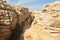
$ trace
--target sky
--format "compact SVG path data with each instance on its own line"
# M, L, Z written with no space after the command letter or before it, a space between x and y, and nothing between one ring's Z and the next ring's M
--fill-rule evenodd
M56 1L57 0L7 0L7 4L8 3L12 5L17 5L24 6L32 10L38 10L42 9L44 4L49 3Z

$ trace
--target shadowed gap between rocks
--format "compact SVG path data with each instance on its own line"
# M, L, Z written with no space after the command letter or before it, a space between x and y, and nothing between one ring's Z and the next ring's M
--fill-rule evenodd
M17 22L16 27L12 32L12 34L8 40L24 40L24 36L22 36L20 35L24 33L23 29L24 31L24 27L26 27L25 25L25 21L26 22L29 20L30 22L29 27L30 27L32 22L34 18L34 17L29 16L29 17L26 18L24 22L22 22L22 25L21 25L17 23L21 20L19 20L19 16L17 14L17 20L18 18ZM32 19L30 20L28 19ZM27 24L28 24L28 23L27 22Z

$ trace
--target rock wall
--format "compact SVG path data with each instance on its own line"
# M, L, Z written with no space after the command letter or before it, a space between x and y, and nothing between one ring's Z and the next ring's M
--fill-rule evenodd
M23 35L25 30L30 27L32 22L34 18L35 17L31 16L31 13L30 13L28 8L19 6L10 5L5 2L7 1L1 0L0 1L0 40L24 40L24 36Z
M60 2L57 1L53 3L45 4L45 5L43 9L38 11L35 10L31 11L27 8L26 7L11 5L7 4L6 1L0 0L0 40L60 40L60 13L59 15L60 11Z
M35 18L30 28L26 30L25 29L24 36L24 40L60 40L60 2L56 1L57 2L50 3L45 5L43 9L39 11L34 11L32 12L35 17Z

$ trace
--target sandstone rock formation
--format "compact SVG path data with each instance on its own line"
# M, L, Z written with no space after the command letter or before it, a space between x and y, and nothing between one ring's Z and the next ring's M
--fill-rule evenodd
M24 38L24 36L23 35L25 30L30 27L32 22L34 18L35 17L31 16L31 12L30 14L29 9L24 7L11 5L7 4L6 1L2 0L0 0L0 40L23 40Z
M24 40L60 40L60 2L55 2L47 4L46 4L42 10L38 11L35 11L31 12L36 14L34 14L35 18L31 26L31 27L26 30L25 29L24 36Z

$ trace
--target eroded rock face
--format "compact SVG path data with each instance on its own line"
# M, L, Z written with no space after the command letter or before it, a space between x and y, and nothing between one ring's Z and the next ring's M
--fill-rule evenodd
M25 37L21 34L24 34L24 31L31 26L31 24L34 18L35 17L31 16L31 13L30 13L28 8L17 6L8 5L5 1L3 3L3 0L1 0L0 3L0 40L23 40L24 38Z
M42 11L37 11L37 13L34 14L35 18L33 22L31 27L25 31L24 36L24 40L60 40L60 3L58 2L53 2L55 3L50 3L44 6L44 9L40 10ZM36 12L36 11L35 11L35 12Z
M15 12L16 11L14 11L9 8L10 9L5 8L6 6L10 7L9 6L4 4L5 3L1 3L0 6L0 40L7 40L10 36L12 32L10 32L14 29L15 29L16 24L17 20L17 16ZM13 26L13 24L14 24L14 25Z

